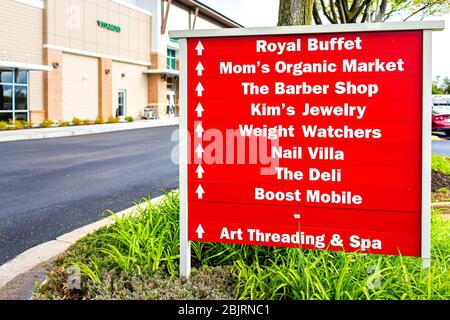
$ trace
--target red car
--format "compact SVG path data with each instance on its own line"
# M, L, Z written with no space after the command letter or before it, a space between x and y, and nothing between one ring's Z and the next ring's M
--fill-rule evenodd
M432 109L432 131L436 131L445 132L447 136L450 136L450 106L448 105L434 105Z

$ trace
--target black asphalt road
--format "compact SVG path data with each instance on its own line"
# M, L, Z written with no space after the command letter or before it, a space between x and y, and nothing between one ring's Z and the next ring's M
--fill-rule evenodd
M157 196L178 186L178 166L171 161L171 152L176 143L171 141L172 132L179 127L166 127L134 130L76 137L0 143L0 265L6 262L25 250L100 219L104 210L120 211L129 207L136 201L146 196Z

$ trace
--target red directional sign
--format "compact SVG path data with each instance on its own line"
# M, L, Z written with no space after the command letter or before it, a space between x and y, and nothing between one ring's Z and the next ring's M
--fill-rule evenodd
M392 31L200 37L187 38L187 128L188 132L187 197L188 240L195 241L353 251L378 254L422 256L422 176L423 30Z

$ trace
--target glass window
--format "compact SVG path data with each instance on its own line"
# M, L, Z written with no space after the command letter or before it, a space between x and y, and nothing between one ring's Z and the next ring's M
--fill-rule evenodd
M167 68L171 70L175 70L176 68L176 51L172 49L168 49L167 52Z
M0 115L0 121L9 122L13 119L13 113L11 112L5 113L1 112Z
M28 84L28 72L26 71L18 71L17 73L16 71L16 76L15 83L20 84Z
M5 110L13 110L13 99L12 94L13 86L9 85L0 85L0 111Z
M27 87L16 87L15 90L15 110L27 110L28 99L27 98Z
M17 119L27 121L28 117L28 71L19 70L0 70L0 121L8 121L12 119Z
M28 113L26 112L16 112L15 115L15 119L17 120L24 121L28 121Z
M167 81L167 89L175 91L176 87L175 82L173 78L174 77L169 77Z
M12 83L13 81L13 71L1 70L0 71L0 83Z

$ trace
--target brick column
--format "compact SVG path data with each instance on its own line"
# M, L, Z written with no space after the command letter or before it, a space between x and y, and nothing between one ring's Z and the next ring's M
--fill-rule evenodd
M157 108L157 112L159 116L167 116L167 93L166 95L167 87L167 82L162 79L160 74L149 74L149 105Z
M157 112L159 116L167 116L167 82L163 79L161 74L149 74L149 82L148 87L149 91L148 96L149 105L152 106L157 107ZM152 69L158 69L162 70L166 69L167 57L156 53L152 53L151 58L152 65Z
M113 88L112 81L112 59L99 58L99 102L98 115L105 120L112 116L113 102L112 92Z
M50 120L57 121L63 120L62 109L62 72L63 68L62 61L62 51L51 49L45 48L44 50L45 64L56 67L53 71L47 72L44 75L44 100L45 118Z
M175 81L175 86L176 94L175 101L176 109L176 115L179 116L180 114L180 81L178 76ZM178 58L176 61L176 70L180 70L180 61Z

